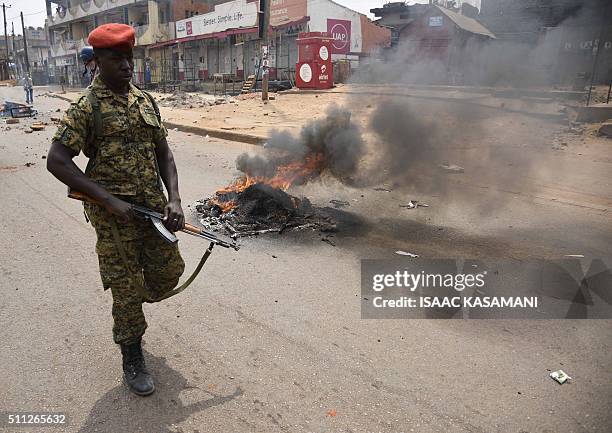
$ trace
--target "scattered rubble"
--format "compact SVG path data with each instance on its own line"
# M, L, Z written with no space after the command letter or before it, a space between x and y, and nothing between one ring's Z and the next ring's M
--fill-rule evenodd
M167 96L162 96L157 98L158 105L165 107L191 109L198 107L200 108L213 106L214 105L220 105L235 102L231 97L226 98L218 97L212 97L214 96L198 93L189 93L182 91L176 91Z
M34 131L41 131L45 129L45 125L47 125L43 122L40 122L36 123L32 123L30 126L31 130Z
M9 118L4 122L7 124L16 124L20 123L20 120L17 118Z
M602 136L606 136L607 137L612 138L612 120L608 120L608 121L602 123L598 130L598 134Z

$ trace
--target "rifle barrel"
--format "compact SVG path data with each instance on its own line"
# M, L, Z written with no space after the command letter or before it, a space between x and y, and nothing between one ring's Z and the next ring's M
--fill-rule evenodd
M237 244L224 241L216 236L186 222L184 229L180 230L185 233L205 239L213 243L226 248L232 248L238 252L239 248ZM163 221L164 216L160 213L142 206L132 204L132 208L135 212L155 218ZM74 199L99 205L102 205L91 197L83 193L69 189L68 196L69 197Z

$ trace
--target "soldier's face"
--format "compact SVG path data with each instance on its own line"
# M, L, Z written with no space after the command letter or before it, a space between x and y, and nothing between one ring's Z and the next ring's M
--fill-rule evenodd
M108 82L112 82L124 84L128 84L132 78L134 67L133 57L132 52L123 52L107 50L101 54L96 56L96 60L99 68L99 72L103 79Z

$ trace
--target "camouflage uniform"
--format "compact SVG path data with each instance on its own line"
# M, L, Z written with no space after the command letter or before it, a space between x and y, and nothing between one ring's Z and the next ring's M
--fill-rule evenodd
M167 202L159 182L155 150L156 144L167 136L167 131L159 121L153 104L146 94L131 84L127 97L115 94L109 90L98 76L82 97L68 109L53 139L77 153L82 151L90 160L85 173L112 194L126 201L148 207L161 212ZM167 244L157 233L151 224L138 220L116 225L128 262L126 266L112 232L114 217L103 208L95 205L85 204L85 211L96 231L97 237L96 251L98 255L100 272L104 289L110 288L113 296L112 312L114 321L113 333L114 341L119 344L130 344L143 335L147 326L142 309L143 300L157 298L175 287L184 270L184 264L176 244ZM92 112L97 108L100 113L101 125L96 128L96 117ZM87 96L87 91L94 94L97 107L92 104L92 98Z

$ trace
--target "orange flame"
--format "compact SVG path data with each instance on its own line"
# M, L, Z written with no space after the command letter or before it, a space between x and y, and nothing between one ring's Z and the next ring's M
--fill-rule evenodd
M224 214L235 208L237 204L235 200L223 200L223 196L232 193L240 193L255 184L261 183L285 191L291 187L295 182L309 180L318 176L324 168L324 155L320 153L307 156L304 161L299 161L293 162L277 167L275 174L271 177L244 175L235 180L228 186L220 189L216 193L217 198L211 199L211 203L218 206Z

